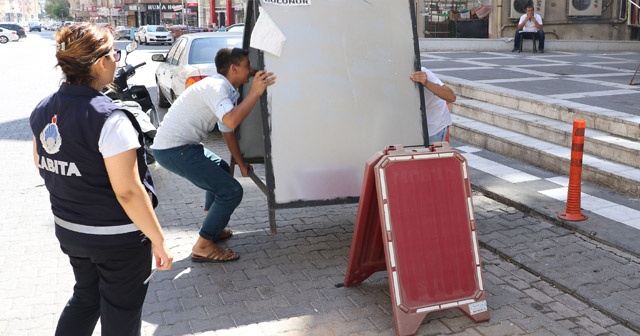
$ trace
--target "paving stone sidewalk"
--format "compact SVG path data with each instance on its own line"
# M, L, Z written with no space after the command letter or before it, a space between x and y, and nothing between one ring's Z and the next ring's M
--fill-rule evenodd
M160 274L151 286L145 313L145 332L149 335L395 335L386 271L377 273L355 288L335 288L344 279L357 208L357 204L277 210L278 234L268 234L266 198L254 183L246 178L239 178L245 190L245 198L233 216L231 224L237 235L226 244L242 255L238 263L198 265L188 260L191 245L197 234L197 226L202 217L201 192L155 165L154 172L161 193L166 195L157 213L168 230L170 239L178 242L175 249L178 261L172 271ZM587 290L596 283L574 281L575 287L570 286L571 279L598 268L607 273L601 266L611 259L616 260L622 268L637 269L636 259L589 241L577 234L521 212L476 193L474 199L482 251L483 264L491 321L476 324L456 309L428 315L417 335L634 335L619 316L602 306L594 307L569 293ZM216 134L207 145L225 157L229 157L223 143ZM257 175L264 174L262 165L256 165ZM576 255L570 258L552 257L568 255L569 251ZM521 260L520 255L529 255L530 260ZM623 303L627 305L633 301L628 298ZM538 250L548 254L544 259Z
M378 272L355 288L335 288L344 279L357 208L357 204L278 210L278 234L268 234L266 198L249 178L239 178L245 190L245 196L230 224L237 234L226 244L242 255L240 261L226 264L197 264L190 261L189 256L202 216L202 191L156 165L153 173L162 198L157 212L176 258L172 271L157 273L150 285L143 316L143 335L395 335L386 272ZM429 314L416 334L423 335L637 335L620 320L624 318L633 326L637 325L637 290L629 289L637 286L637 260L487 198L477 193L474 199L482 248L481 253L491 321L475 324L457 309ZM0 154L6 174L0 176L4 218L0 220L0 243L7 247L0 256L0 335L50 335L72 288L73 278L67 259L59 250L54 235L46 192L33 169L28 152L31 143L13 141L11 149ZM220 137L214 133L207 145L226 158L228 154ZM28 125L25 120L11 125L20 135ZM584 302L585 297L598 304L595 308Z

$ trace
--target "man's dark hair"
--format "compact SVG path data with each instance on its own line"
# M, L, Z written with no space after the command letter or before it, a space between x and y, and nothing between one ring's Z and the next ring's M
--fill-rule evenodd
M246 50L239 48L223 48L218 51L215 57L215 63L218 73L224 76L226 76L229 70L231 64L240 65L241 61L248 56L249 52Z

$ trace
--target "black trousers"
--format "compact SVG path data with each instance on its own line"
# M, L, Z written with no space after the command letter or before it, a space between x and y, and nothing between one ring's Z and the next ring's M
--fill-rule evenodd
M545 35L543 30L539 30L536 32L526 32L520 33L520 31L516 30L514 40L514 49L519 49L520 40L520 36L521 34L530 39L535 35L538 41L538 49L540 50L544 50L545 39Z
M103 336L139 336L141 332L141 319L142 309L148 286L143 284L144 280L150 275L152 258L150 241L146 240L132 245L104 248L80 245L74 242L66 242L60 241L62 251L69 256L76 282L71 299L67 303L59 319L55 336L91 336L99 318L101 322L101 331Z

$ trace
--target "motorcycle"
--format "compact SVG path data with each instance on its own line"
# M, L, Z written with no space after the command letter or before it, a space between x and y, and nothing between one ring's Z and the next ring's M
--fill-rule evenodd
M152 101L148 89L143 85L129 85L127 80L135 75L135 70L145 65L146 61L136 65L127 64L127 58L130 53L137 49L138 44L134 41L126 46L126 54L124 58L124 66L118 68L115 74L113 84L103 92L112 99L115 103L133 114L140 125L144 135L146 155L148 164L154 163L155 159L150 148L153 142L159 122L158 113Z

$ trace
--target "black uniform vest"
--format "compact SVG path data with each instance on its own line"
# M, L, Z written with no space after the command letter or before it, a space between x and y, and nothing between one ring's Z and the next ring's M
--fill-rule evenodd
M56 234L60 240L71 241L81 244L106 246L111 245L123 245L141 241L144 237L128 217L118 201L112 188L98 144L101 131L106 120L118 107L110 99L92 87L62 84L59 90L39 103L30 116L30 125L36 140L37 159L40 173L50 194L50 201L56 224ZM157 206L157 199L145 157L143 134L137 121L131 113L123 110L126 114L139 134L139 142L141 146L137 151L139 178L152 196L153 207Z

